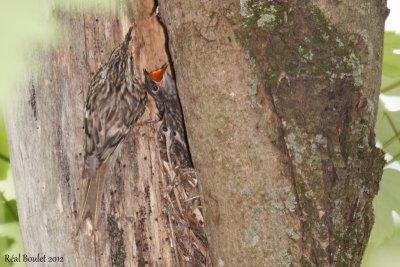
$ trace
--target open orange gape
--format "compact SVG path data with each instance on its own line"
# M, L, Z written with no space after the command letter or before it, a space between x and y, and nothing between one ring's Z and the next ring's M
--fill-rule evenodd
M149 74L150 77L154 82L159 83L163 80L164 75L168 66L168 64L164 64L162 67L152 71Z

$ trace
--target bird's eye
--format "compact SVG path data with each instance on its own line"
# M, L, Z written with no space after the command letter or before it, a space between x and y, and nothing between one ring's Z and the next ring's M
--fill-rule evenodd
M156 91L154 92L158 91L158 86L157 85L153 85L152 87L152 91Z
M167 132L168 130L166 126L163 126L162 128L163 132Z

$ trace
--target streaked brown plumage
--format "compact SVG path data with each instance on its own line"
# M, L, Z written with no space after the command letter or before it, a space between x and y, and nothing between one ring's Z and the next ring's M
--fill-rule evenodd
M201 194L198 182L198 177L194 169L187 143L182 110L174 79L166 72L167 64L160 68L149 73L145 70L145 86L148 93L154 98L160 114L161 121L159 131L159 138L161 150L161 158L164 162L164 166L169 180L167 181L168 187L165 197L165 202L166 212L170 222L173 241L176 255L180 258L179 262L186 262L188 266L211 266L209 250L209 245L204 226L203 210Z
M109 159L115 150L122 142L127 135L131 128L143 113L146 105L146 92L134 72L133 60L129 45L131 38L132 26L126 35L125 40L117 47L113 51L109 59L97 72L91 80L88 93L86 100L85 128L86 140L83 177L86 181L81 211L78 213L77 232L86 218L90 218L93 227L96 228L98 219L98 212L104 184L106 167Z

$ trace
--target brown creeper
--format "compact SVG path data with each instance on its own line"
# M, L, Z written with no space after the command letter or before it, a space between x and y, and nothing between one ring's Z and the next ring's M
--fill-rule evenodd
M98 217L98 213L105 177L104 177L108 160L115 150L122 142L132 127L143 113L146 105L146 92L136 77L134 71L133 60L129 45L131 38L132 26L126 35L125 40L117 47L113 51L109 59L97 72L91 80L88 93L86 100L86 112L84 121L85 127L86 141L83 177L86 181L82 205L78 218L76 234L78 232L81 225L86 218L90 218L92 223L93 228L96 228Z
M174 239L177 249L176 254L191 266L211 266L209 251L209 245L204 226L203 211L201 194L196 173L193 166L188 147L185 130L181 104L178 95L174 79L166 72L167 65L163 65L162 67L149 73L145 69L145 86L148 93L154 98L160 114L161 121L159 131L159 137L161 149L161 156L169 178L167 182L168 186L165 199L165 204L168 216L171 222L171 235Z

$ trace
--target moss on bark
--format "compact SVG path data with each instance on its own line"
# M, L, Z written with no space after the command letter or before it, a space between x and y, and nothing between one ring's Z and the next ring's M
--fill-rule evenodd
M372 200L377 191L384 163L382 152L375 147L374 133L375 115L377 107L377 99L364 92L370 90L378 90L366 84L368 73L365 69L371 58L369 47L365 37L356 32L344 32L330 22L319 8L310 1L277 1L243 0L240 5L241 23L236 33L243 46L247 49L254 71L265 85L265 91L269 94L279 120L271 127L271 131L278 133L273 140L288 158L288 171L286 175L291 176L297 197L297 211L302 220L303 261L305 265L359 265L373 224Z

